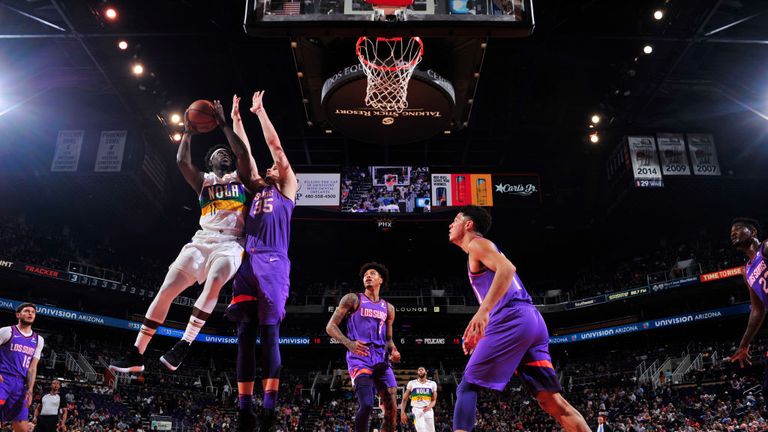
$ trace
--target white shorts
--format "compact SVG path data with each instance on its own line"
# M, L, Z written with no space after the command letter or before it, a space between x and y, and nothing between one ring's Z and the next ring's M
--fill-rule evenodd
M435 432L434 417L434 408L424 413L423 408L412 407L412 412L414 416L414 420L415 428L417 432Z
M220 258L230 260L234 269L239 268L243 257L243 239L232 235L202 230L198 230L190 242L183 247L175 261L169 267L180 271L195 279L198 283L203 284L207 278L213 262Z

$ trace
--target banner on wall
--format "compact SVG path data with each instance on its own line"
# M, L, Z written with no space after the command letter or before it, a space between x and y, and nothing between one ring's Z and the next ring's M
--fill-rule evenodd
M687 157L684 138L683 134L659 133L657 136L657 143L661 161L662 175L669 176L690 175L691 171Z
M497 207L507 207L514 208L538 206L541 202L541 194L540 179L537 174L523 174L519 175L509 174L492 174L493 198L493 204Z
M656 319L642 322L616 326L576 333L551 336L549 342L551 344L560 344L576 342L637 332L686 324L707 320L716 319L741 314L749 313L750 309L750 304L742 304L729 307Z
M50 171L55 172L73 172L77 171L85 130L60 130L57 139L53 158Z
M486 206L488 207L493 206L492 184L491 175L489 174L471 174L470 178L471 184L472 204L479 206Z
M444 207L453 205L451 174L434 174L431 176L432 198L432 207Z
M658 158L654 137L650 136L629 136L627 139L633 171L635 187L663 187L663 183L661 169Z
M94 171L97 172L120 172L122 165L128 130L112 130L110 131L102 131L98 147Z
M38 315L96 325L137 331L141 328L141 323L132 321L65 309L47 305L36 305ZM225 336L205 334L202 333L197 336L196 341L211 343L237 344L237 336ZM282 345L310 345L310 337L280 337L278 342ZM183 330L169 328L161 325L157 330L156 335L173 337L178 339L182 337L184 332ZM24 302L16 300L0 298L0 309L13 311ZM260 344L260 337L255 341Z
M720 176L721 174L719 163L713 137L711 134L698 134L688 133L687 137L689 153L693 167L693 172L695 175L708 176Z
M452 199L452 206L463 206L472 204L472 188L470 184L471 182L471 174L452 174L451 177Z
M298 187L296 198L296 206L339 206L340 198L340 179L341 175L338 173L297 173Z

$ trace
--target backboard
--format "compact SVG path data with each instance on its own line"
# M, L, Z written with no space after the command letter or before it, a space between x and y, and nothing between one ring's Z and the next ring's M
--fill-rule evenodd
M273 37L287 36L296 37L321 37L325 36L356 37L364 35L391 36L450 37L454 36L485 37L524 37L530 35L535 25L531 0L414 0L412 5L407 8L404 20L396 22L373 21L374 9L366 0L247 0L244 25L247 35Z

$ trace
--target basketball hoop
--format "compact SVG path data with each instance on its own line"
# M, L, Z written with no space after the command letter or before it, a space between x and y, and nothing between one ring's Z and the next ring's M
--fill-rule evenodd
M400 113L408 107L407 96L408 84L415 68L421 60L424 50L423 41L418 37L405 38L401 37L389 38L378 37L370 39L362 35L356 43L356 53L367 78L367 85L365 101L367 106L379 110Z

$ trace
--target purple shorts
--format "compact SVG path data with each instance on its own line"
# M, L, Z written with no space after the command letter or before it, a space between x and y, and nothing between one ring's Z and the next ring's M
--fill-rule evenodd
M549 336L545 322L535 306L524 302L514 302L512 306L501 309L492 316L487 326L485 336L480 340L465 369L464 379L470 383L498 391L503 390L513 375L517 374L529 390L534 395L542 391L553 392L561 392L562 388L557 378L548 349Z
M260 325L272 325L279 324L285 316L285 305L289 292L290 261L287 255L281 252L269 251L264 251L253 254L246 254L233 282L233 297L232 301L225 311L225 315L232 321L247 322L258 319Z
M397 382L392 369L388 361L388 356L385 347L375 346L369 345L370 349L368 356L359 356L347 351L346 357L349 371L353 386L356 378L360 376L367 375L371 377L378 391L384 391L388 388L397 387Z
M29 421L28 407L26 399L26 386L25 379L14 376L3 375L4 380L0 385L0 422L14 422Z

